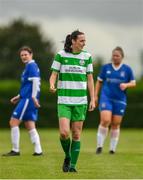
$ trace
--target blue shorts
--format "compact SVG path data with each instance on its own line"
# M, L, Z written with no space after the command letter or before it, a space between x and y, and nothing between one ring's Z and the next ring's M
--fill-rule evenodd
M14 118L25 121L32 120L32 121L36 121L38 117L38 109L36 108L32 99L20 99L19 103L18 104L14 110L11 117Z
M106 99L102 98L104 99L101 98L99 104L99 109L100 111L107 110L111 111L113 115L118 115L123 116L125 112L126 106L126 105L127 104L116 101L105 98Z

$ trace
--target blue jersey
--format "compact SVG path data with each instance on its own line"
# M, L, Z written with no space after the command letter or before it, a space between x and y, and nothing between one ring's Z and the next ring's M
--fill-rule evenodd
M100 99L107 98L116 102L118 102L126 104L126 90L124 90L124 91L120 89L120 84L123 83L127 83L135 80L134 77L132 70L128 65L122 64L121 65L119 68L115 68L113 64L111 63L103 65L100 73L98 77L98 80L103 82L101 92Z
M36 98L39 98L40 90L40 71L37 65L34 60L30 60L32 61L29 61L26 65L24 70L21 76L21 81L20 96L22 98L31 98L32 96L33 80L33 79L37 79L38 81L38 86L39 84L38 90L36 96Z

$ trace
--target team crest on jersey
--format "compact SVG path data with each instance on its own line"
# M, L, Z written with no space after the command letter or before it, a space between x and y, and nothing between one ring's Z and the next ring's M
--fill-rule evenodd
M85 63L84 59L81 59L79 62L82 67Z
M121 77L125 77L125 72L123 70L120 74Z

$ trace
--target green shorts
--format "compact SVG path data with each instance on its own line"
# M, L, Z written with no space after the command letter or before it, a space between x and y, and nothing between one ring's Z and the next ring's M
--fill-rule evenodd
M87 107L87 105L80 105L70 106L62 104L58 104L58 117L61 118L66 118L72 121L84 121L86 117Z

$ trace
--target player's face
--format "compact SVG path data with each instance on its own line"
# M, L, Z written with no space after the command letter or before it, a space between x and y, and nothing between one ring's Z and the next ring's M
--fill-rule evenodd
M114 64L120 64L121 63L123 58L120 52L116 50L114 52L113 50L112 56L112 60Z
M32 58L32 53L30 53L27 51L24 50L20 52L20 57L23 63L25 63L29 62Z
M85 45L85 40L86 42L85 37L85 36L83 33L82 35L78 35L77 39L76 40L72 40L72 44L73 52L74 50L77 51L81 51Z

